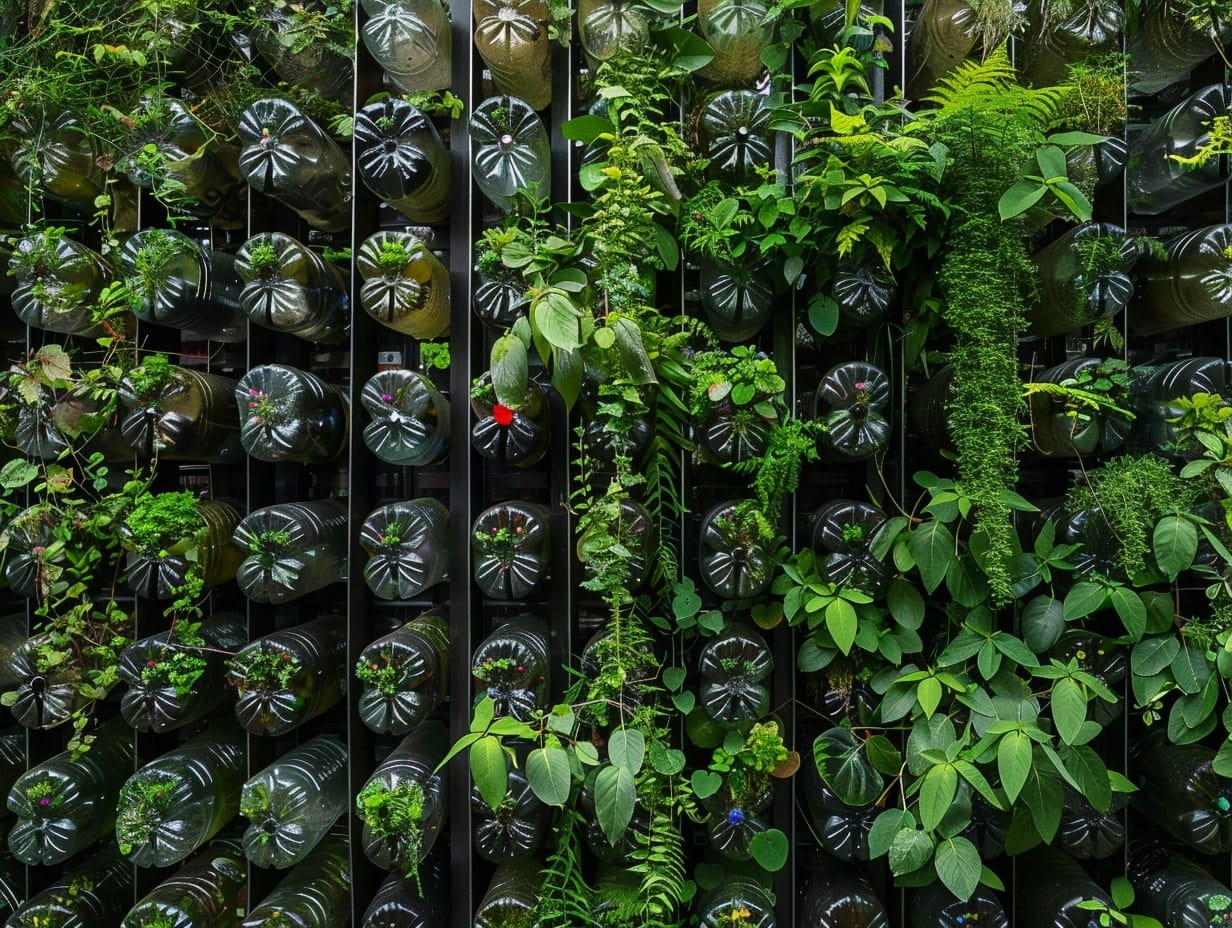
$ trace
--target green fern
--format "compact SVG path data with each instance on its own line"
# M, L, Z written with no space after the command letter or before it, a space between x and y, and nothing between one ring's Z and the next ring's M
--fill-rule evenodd
M541 928L582 928L598 924L592 916L595 893L582 874L579 828L582 816L575 808L567 805L562 811L555 827L556 847L544 866L544 880L539 893L532 923Z

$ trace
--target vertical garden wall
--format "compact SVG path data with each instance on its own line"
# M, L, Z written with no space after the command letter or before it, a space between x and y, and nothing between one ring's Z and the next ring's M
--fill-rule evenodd
M0 223L5 228L0 396L3 691L0 910L7 928L751 926L1217 926L1232 918L1232 463L1232 230L1227 206L1230 9L1194 2L865 5L657 0L255 3L93 2L7 6L0 22Z

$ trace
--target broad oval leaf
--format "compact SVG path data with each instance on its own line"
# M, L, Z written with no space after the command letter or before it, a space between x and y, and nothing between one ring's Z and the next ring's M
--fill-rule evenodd
M546 805L562 806L568 801L572 784L568 752L561 748L548 747L535 749L529 753L526 763L526 774L529 785L538 799Z
M483 800L491 809L496 810L504 799L507 790L508 778L507 760L500 739L494 736L489 735L481 737L472 744L469 753L469 764L473 780Z
M841 801L851 806L859 806L871 803L879 797L883 789L883 778L866 758L862 744L847 728L833 728L817 736L813 744L813 758L822 779Z
M595 779L594 793L596 817L604 835L613 846L623 835L633 815L635 800L635 776L627 767L606 766L599 770Z
M960 836L956 836L943 841L937 846L934 862L938 877L948 890L955 896L964 901L970 898L978 886L981 873L982 865L978 850L970 840Z
M621 728L613 732L608 742L608 754L609 760L613 766L624 768L635 774L641 770L645 756L645 738L640 730L628 728Z
M911 532L909 538L909 547L926 591L930 594L935 591L945 577L952 561L956 556L956 545L954 537L945 524L937 520L930 520Z
M1169 580L1173 580L1183 571L1191 566L1197 553L1198 545L1198 534L1196 526L1190 521L1178 515L1168 515L1159 520L1153 531L1152 548L1159 569Z

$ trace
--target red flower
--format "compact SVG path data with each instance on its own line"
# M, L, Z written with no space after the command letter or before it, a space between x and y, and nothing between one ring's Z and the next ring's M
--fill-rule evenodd
M515 414L514 410L509 407L502 404L496 404L493 408L492 414L497 424L503 427L507 427L512 424Z

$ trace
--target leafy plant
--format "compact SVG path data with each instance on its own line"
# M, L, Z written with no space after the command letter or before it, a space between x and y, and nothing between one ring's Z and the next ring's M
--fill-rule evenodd
M419 868L423 833L422 829L425 795L421 785L412 781L402 781L392 786L379 779L372 779L362 788L356 798L357 813L374 837L390 842L396 849L394 859L407 875L415 879L419 892L423 892Z

